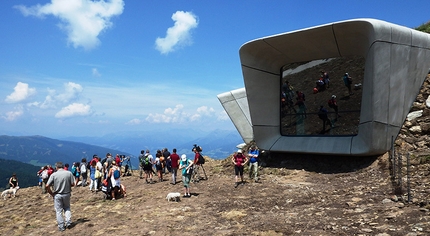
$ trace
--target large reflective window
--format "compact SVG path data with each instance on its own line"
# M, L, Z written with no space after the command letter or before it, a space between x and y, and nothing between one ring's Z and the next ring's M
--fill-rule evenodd
M283 70L280 87L281 111L281 135L356 135L358 132L358 127L360 114L365 61L363 57L343 57L341 58L333 58L300 63L295 63L286 65L281 69Z

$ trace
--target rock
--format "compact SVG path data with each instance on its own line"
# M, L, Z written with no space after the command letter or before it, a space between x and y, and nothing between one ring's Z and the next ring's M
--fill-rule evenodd
M423 110L420 110L412 112L407 115L407 120L410 121L411 121L417 118L422 116Z
M422 131L420 126L414 126L410 128L409 129L410 132L415 134L423 132Z
M426 102L426 107L429 108L430 108L430 95L426 100L426 101L425 104Z
M388 204L394 202L390 199L386 198L382 200L383 205L384 204Z

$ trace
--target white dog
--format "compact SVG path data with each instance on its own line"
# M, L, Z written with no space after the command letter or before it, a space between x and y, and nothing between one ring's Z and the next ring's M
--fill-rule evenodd
M17 187L4 190L1 195L4 199L5 200L6 200L6 196L9 195L9 197L13 197L11 196L15 197L17 190L18 192L19 186L17 186Z
M176 192L170 192L172 193L168 193L167 197L165 198L169 201L173 200L177 202L178 201L180 200L180 193Z

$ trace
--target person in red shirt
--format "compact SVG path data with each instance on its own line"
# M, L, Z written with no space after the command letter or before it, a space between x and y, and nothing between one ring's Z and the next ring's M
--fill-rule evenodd
M232 158L232 161L234 165L235 171L235 189L241 182L243 186L244 185L243 174L244 166L247 162L248 160L246 156L242 154L242 150L240 148ZM241 181L239 184L238 180L240 174Z
M173 153L167 158L170 159L171 163L172 180L171 184L175 185L176 183L177 170L178 170L180 158L177 152L176 148L174 148L173 151Z

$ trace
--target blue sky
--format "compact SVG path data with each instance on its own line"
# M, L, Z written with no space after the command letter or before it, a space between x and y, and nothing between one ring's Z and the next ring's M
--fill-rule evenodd
M333 22L356 18L374 18L413 28L430 20L427 7L429 1L268 1L241 0L231 1L180 1L117 0L105 1L73 0L13 0L0 2L0 117L1 121L0 134L13 135L41 135L51 137L82 136L97 136L123 131L143 131L154 128L167 133L169 129L194 127L231 130L235 129L215 95L244 86L238 51L241 45L253 39Z

